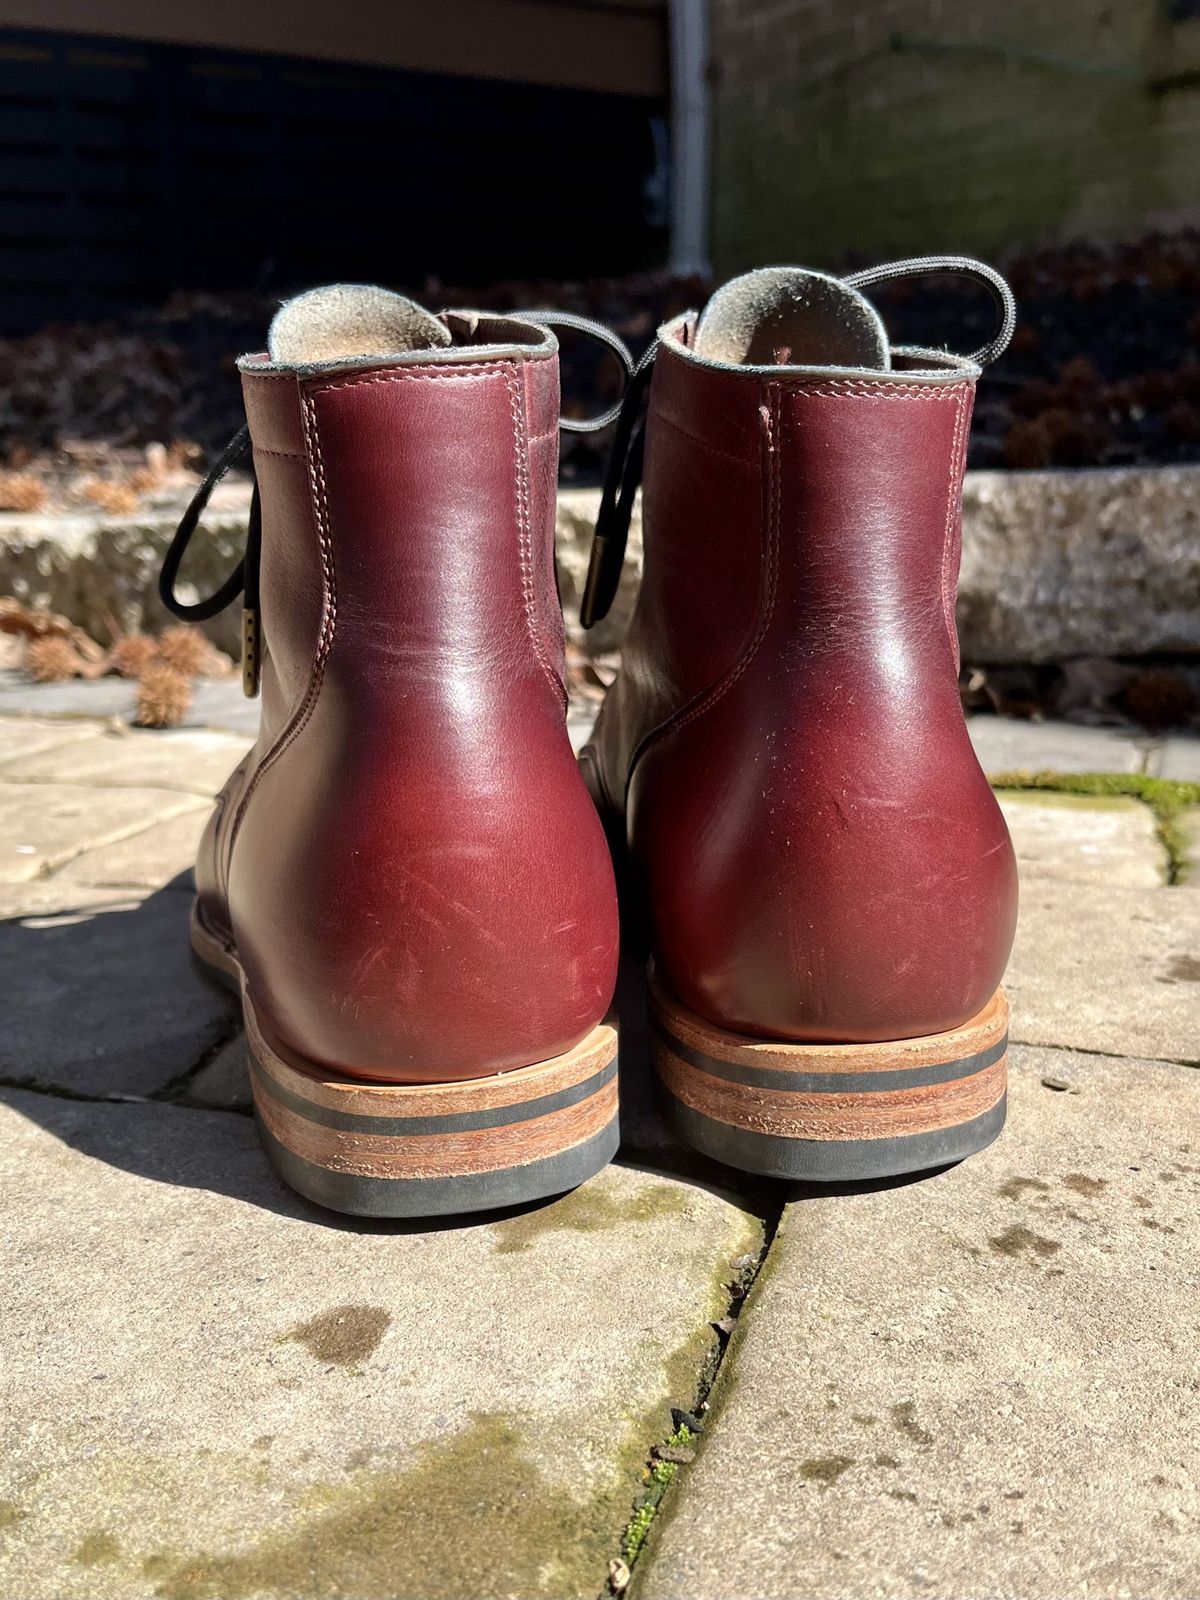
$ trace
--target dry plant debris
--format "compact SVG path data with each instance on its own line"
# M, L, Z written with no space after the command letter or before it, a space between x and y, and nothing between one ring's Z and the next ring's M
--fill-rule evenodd
M148 667L138 679L135 718L136 725L153 728L164 728L178 724L186 714L191 702L191 681L185 674L165 663L155 663Z

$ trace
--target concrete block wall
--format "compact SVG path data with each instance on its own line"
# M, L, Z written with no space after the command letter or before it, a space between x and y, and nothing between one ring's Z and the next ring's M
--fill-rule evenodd
M722 273L771 262L836 263L852 250L870 258L960 248L991 256L1017 246L1082 234L1129 238L1152 226L1200 222L1200 18L1176 20L1192 7L1175 0L1024 0L883 0L854 6L842 0L712 0L714 145L712 229L714 261Z

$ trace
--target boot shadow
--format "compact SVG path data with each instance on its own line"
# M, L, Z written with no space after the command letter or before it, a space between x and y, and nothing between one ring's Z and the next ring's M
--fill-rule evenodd
M0 1037L0 1100L60 1141L94 1159L152 1182L212 1191L274 1213L338 1230L362 1233L427 1233L501 1221L553 1201L488 1212L407 1220L357 1218L326 1210L289 1189L270 1166L249 1108L221 1109L185 1101L195 1071L241 1034L240 1006L235 996L203 975L192 959L188 938L192 875L186 872L150 895L117 889L98 903L71 904L67 896L53 909L0 921L0 971L5 975L6 1027Z
M94 905L65 895L52 909L0 921L0 970L6 977L7 1026L0 1038L0 1099L64 1143L95 1159L149 1181L216 1192L275 1213L343 1231L396 1234L423 1233L494 1223L553 1204L556 1197L493 1211L408 1220L351 1217L328 1210L295 1193L276 1174L259 1141L249 1103L228 1110L187 1099L196 1072L241 1034L240 1008L235 996L204 974L192 958L188 938L192 875L184 873L153 893L116 888ZM721 1171L673 1138L655 1107L648 1057L641 962L624 963L619 1003L628 1019L620 1060L622 1147L617 1159L624 1165L673 1176L748 1202L742 1175Z

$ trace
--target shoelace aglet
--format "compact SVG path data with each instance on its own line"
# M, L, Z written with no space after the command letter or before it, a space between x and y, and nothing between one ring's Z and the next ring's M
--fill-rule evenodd
M258 695L261 678L260 627L257 607L248 607L243 608L242 619L242 639L241 666L243 694L252 699Z

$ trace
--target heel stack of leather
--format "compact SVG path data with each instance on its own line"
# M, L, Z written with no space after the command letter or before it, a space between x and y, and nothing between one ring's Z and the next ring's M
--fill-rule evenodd
M602 1023L572 1050L549 1061L479 1079L426 1085L377 1084L335 1076L302 1061L266 1037L247 995L243 998L252 1092L262 1137L277 1172L295 1189L317 1203L350 1214L398 1218L463 1213L525 1203L570 1190L602 1168L615 1154L618 1137L616 1031Z
M919 1038L867 1044L790 1043L763 1040L718 1029L680 1003L650 974L650 1008L653 1057L667 1113L680 1134L704 1154L737 1168L773 1177L820 1182L843 1182L920 1172L956 1162L989 1144L1002 1130L1006 1110L1008 1003L1001 989L973 1019L949 1032Z

